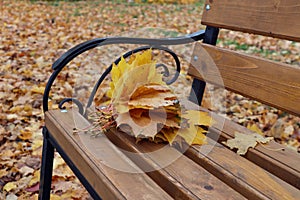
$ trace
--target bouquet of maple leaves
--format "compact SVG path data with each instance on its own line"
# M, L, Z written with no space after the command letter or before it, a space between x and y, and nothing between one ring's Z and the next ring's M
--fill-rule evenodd
M116 127L122 131L128 133L137 138L137 141L145 139L155 142L167 142L172 145L175 141L181 144L184 141L190 145L195 144L206 144L206 138L205 134L208 128L212 123L212 119L207 113L194 110L187 110L181 105L179 100L176 96L163 80L162 74L157 71L155 61L152 57L151 49L138 54L132 55L127 62L123 57L120 62L112 66L110 88L107 94L111 99L109 106L96 110L97 121L105 132L112 127Z

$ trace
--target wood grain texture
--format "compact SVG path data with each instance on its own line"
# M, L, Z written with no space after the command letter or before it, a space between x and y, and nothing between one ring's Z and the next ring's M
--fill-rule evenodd
M285 200L296 199L300 196L300 190L293 187L287 183L258 166L233 152L230 151L226 148L218 143L213 145L194 146L188 149L184 154L186 155L203 167L208 170L213 174L220 178L226 183L238 191L242 194L249 199L276 199L280 200L287 199Z
M144 142L136 144L134 138L118 131L107 132L107 134L112 143L105 137L92 138L87 134L73 135L73 128L85 128L90 124L76 112L61 113L60 111L48 111L46 115L46 124L48 129L61 145L81 172L85 175L99 194L105 199L139 199L143 198L168 199L167 191L174 199L203 199L207 198L220 199L224 195L230 199L243 199L239 192L248 198L261 199L297 199L300 191L261 168L219 144L207 145L200 147L190 147L185 153L190 159L182 155L174 149L167 145ZM292 156L282 155L278 157L278 151L270 155L262 149L256 149L249 150L256 161L258 152L264 155L259 157L267 165L275 169L280 162L291 164L290 170L295 171L299 168L299 161ZM226 120L221 134L219 125L215 125L215 132L229 139L235 130L241 131L245 130L226 123L234 123ZM193 104L187 101L183 104L188 108L199 108ZM217 124L222 124L224 120L213 115ZM117 170L110 165L113 163L123 170ZM294 180L299 181L299 171ZM285 173L286 168L282 168L280 172ZM132 170L139 173L127 173ZM151 179L142 171L147 172ZM219 181L213 174L223 181ZM132 188L140 188L133 191Z
M238 193L198 165L167 144L157 144L144 141L138 144L136 142L134 138L124 133L113 130L105 135L120 148L124 149L124 153L131 159L153 179L159 185L175 199L222 199L225 195L227 199L243 199L245 198Z
M270 141L268 144L262 145L260 144L254 148L250 148L245 156L249 160L255 163L270 172L279 177L283 180L297 188L300 189L300 155L295 152L296 151L291 150L285 146L281 145L274 141ZM224 125L222 129L213 127L212 126L211 131L215 134L220 136L218 141L220 142L224 141L228 139L234 138L234 132L240 132L246 134L253 134L253 132L248 129L233 122L229 120L225 119ZM216 121L221 120L216 117L215 118Z
M290 184L299 189L300 189L300 155L294 151L282 145L275 142L276 141L272 141L267 144L263 145L259 145L254 148L250 148L245 156L249 160L259 166ZM219 142L226 141L227 139L234 138L234 132L240 132L246 134L253 134L253 132L246 128L234 122L205 109L189 101L185 100L181 100L182 103L187 109L202 110L209 113L213 118L215 122L211 128L209 133L207 136Z
M297 0L263 0L265 1L257 0L240 0L236 1L228 0L207 0L205 6L209 5L211 9L204 9L202 17L202 24L222 28L258 34L296 41L300 41L300 2Z
M67 113L63 113L58 110L53 111L48 111L45 116L46 126L51 134L81 172L87 179L101 198L106 199L171 199L171 197L165 192L151 179L145 173L137 173L138 168L134 163L118 150L114 146L106 137L91 138L88 134L74 135L73 132L73 128L83 129L90 125L79 113L68 111ZM116 164L121 168L116 169L108 164L112 162ZM136 173L131 173L133 171Z
M192 59L190 68L189 69L189 75L197 78L220 86L243 95L275 107L289 112L300 117L300 68L298 67L271 61L264 59L224 49L209 45L197 43L194 48L193 59L196 55L197 60Z

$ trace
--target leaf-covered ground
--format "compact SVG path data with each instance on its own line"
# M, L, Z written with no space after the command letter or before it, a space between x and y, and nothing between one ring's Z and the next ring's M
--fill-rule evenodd
M25 199L37 199L42 140L41 129L43 124L42 101L42 95L47 80L51 73L51 64L64 52L75 45L90 39L116 35L154 37L173 36L191 33L203 28L200 24L202 3L197 3L184 5L127 3L126 1L77 1L73 2L53 1L14 1L2 0L0 4L0 35L0 72L1 76L0 89L0 199ZM284 143L297 150L300 138L299 118L289 115L276 109L267 107L255 101L251 101L241 96L209 86L207 90L217 92L219 99L218 103L212 104L208 92L205 101L205 105L246 126L262 131L267 135L274 135L278 141ZM93 83L110 63L132 46L120 45L118 47L98 48L76 59L62 72L53 88L53 94L49 105L55 108L58 101L65 96L70 96L86 97ZM271 59L300 65L299 44L262 37L257 37L233 32L223 31L218 45L263 56ZM88 199L89 195L60 157L56 154L54 168L52 198L81 199ZM188 78L175 86L188 94L187 85L191 81ZM189 57L191 47L178 48L182 55ZM107 89L107 83L100 89L100 93Z

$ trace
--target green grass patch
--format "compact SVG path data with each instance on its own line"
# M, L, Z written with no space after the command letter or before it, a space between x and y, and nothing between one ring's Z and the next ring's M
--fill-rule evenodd
M241 50L245 51L249 49L250 46L247 44L243 44L236 42L238 41L232 40L226 40L222 43L226 46L231 46L231 45L235 46L236 51L237 50ZM217 40L217 43L220 43L220 40Z

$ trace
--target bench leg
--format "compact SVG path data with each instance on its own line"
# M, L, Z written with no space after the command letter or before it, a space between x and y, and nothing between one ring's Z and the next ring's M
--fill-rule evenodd
M193 81L192 86L191 92L190 93L189 100L197 104L197 105L201 105L205 89L206 84L207 83L201 80L199 80L195 78Z
M40 173L40 177L39 196L39 200L48 200L50 199L50 195L52 178L53 163L54 155L54 148L52 144L50 143L48 135L48 131L45 126L44 128L43 126L43 134L44 138L43 141L42 160Z

